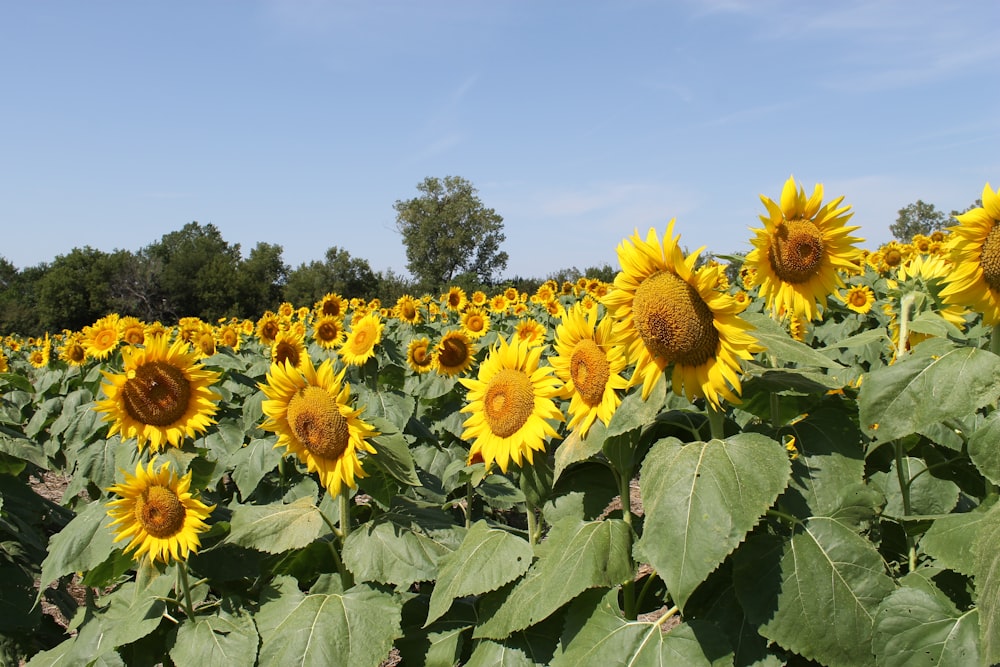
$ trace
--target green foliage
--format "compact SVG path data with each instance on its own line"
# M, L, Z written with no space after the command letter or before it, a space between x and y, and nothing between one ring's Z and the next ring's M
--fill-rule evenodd
M327 249L324 261L315 261L301 264L289 272L284 288L284 299L292 303L311 306L328 293L336 293L346 298L360 297L368 300L380 295L378 291L379 281L366 260L353 257L345 250L334 246Z
M916 234L930 235L933 231L943 229L948 223L948 216L942 211L938 211L933 204L926 203L919 199L914 203L910 204L899 210L897 219L893 224L889 225L889 229L895 239L907 244Z
M420 290L436 293L456 282L462 274L471 274L480 285L491 285L500 271L506 268L508 254L499 249L504 240L502 216L483 205L471 183L461 177L447 176L443 179L428 177L417 186L420 196L395 202L396 226L406 248L407 268L414 277Z

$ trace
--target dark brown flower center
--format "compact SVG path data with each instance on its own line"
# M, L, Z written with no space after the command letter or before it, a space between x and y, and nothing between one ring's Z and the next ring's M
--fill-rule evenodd
M286 341L281 341L275 345L273 357L273 361L280 364L287 362L294 367L298 367L301 360L300 350L297 346Z
M456 337L451 337L442 340L439 345L438 354L438 362L442 367L449 368L456 368L464 365L469 357L469 348L464 339Z
M644 280L636 290L633 302L633 312L636 329L652 356L668 363L678 363L689 366L698 366L710 360L715 354L719 341L719 335L715 328L713 313L694 288L680 277L670 271L661 271Z
M1000 225L994 222L983 245L981 259L981 265L983 270L984 280L992 292L1000 292Z
M160 486L152 486L143 493L137 496L135 504L135 518L147 533L157 538L168 538L175 535L183 529L186 511L177 494L171 488Z
M534 394L530 380L524 372L515 369L503 368L490 380L483 400L485 417L493 434L503 438L513 435L527 422L532 413L534 405Z
M601 404L607 383L610 377L610 368L606 355L593 339L583 339L576 346L573 352L570 363L570 372L576 391L587 405L596 406Z
M171 425L181 419L187 410L191 399L191 387L188 379L182 370L164 361L153 361L138 366L134 371L130 371L121 391L124 408L132 418L143 424L162 427Z
M347 421L341 413L336 400L323 388L315 386L308 386L296 393L289 402L287 413L288 422L295 437L314 455L333 460L338 459L347 449L349 442L349 430Z
M819 272L823 257L824 249L822 235L814 223L809 220L791 220L779 225L772 235L769 251L769 257L773 270L782 281L795 284L807 281Z

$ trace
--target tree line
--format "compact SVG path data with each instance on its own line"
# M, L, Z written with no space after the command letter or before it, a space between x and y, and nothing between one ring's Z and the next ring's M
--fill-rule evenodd
M499 248L504 241L502 217L482 204L470 182L451 176L441 179L430 177L417 186L419 196L395 202L396 225L406 249L408 277L390 270L374 271L366 260L336 246L328 247L323 258L291 267L283 261L281 245L259 242L244 256L241 245L227 242L215 225L193 221L138 250L102 251L85 245L50 261L20 270L0 255L0 334L40 335L44 332L81 329L111 312L167 323L189 315L209 321L232 317L253 319L287 301L296 306L311 306L329 292L370 300L377 297L390 306L402 294L435 294L454 284L468 290L498 290L510 286L532 293L545 279L574 280L582 275L613 281L614 271L609 264L580 271L573 267L541 277L500 278L509 256Z

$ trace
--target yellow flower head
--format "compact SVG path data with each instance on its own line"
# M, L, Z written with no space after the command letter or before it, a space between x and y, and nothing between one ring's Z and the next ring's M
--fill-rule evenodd
M839 271L857 271L859 250L853 245L863 240L848 235L859 227L844 226L852 215L849 206L840 207L843 197L823 205L823 185L816 184L812 195L807 197L804 189L796 186L794 178L789 178L783 188L779 204L761 195L768 214L759 216L765 227L754 230L756 237L751 240L755 248L746 256L746 264L756 270L760 293L773 313L789 310L813 320L821 318L819 309L829 295L844 284Z
M959 224L950 228L951 233L946 242L953 268L945 277L946 285L940 294L946 303L969 307L982 314L984 323L991 326L1000 323L1000 191L994 192L988 182L982 193L982 205L956 217Z
M838 292L838 298L851 310L860 314L867 314L872 308L875 302L875 295L873 291L870 287L863 285L851 286L846 293Z
M472 366L476 349L466 332L462 330L453 330L445 333L435 348L433 355L433 367L439 374L451 377L463 373Z
M120 317L116 314L112 313L96 321L93 325L84 327L82 331L83 335L83 344L88 357L100 360L106 359L117 347L121 339L118 325Z
M374 356L376 345L381 342L384 326L378 313L372 312L360 317L355 313L351 321L351 329L340 349L340 356L345 364L361 366Z
M407 354L407 364L411 369L417 373L424 373L429 371L433 368L435 359L435 351L431 348L429 338L425 337L413 338L408 345Z
M115 542L130 539L125 551L135 551L133 557L137 559L147 556L154 562L186 561L190 553L196 553L200 546L199 534L208 529L205 521L215 507L205 505L190 493L191 471L179 478L167 462L154 471L155 456L145 469L139 462L133 476L125 472L125 481L112 486L107 490L121 497L108 503L108 514L115 520L110 524L116 533Z

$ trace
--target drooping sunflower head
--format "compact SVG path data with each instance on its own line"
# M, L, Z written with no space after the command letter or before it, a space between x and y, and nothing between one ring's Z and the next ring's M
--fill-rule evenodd
M300 369L287 364L272 364L265 384L259 385L266 397L262 407L266 419L261 428L274 432L279 436L275 448L283 447L305 464L309 472L317 474L325 488L334 496L344 487L356 488L356 479L366 477L358 452L377 453L369 439L379 434L359 417L363 410L351 408L350 385L342 382L344 370L335 375L332 359L327 359L316 369L308 357Z
M110 524L116 533L115 542L129 539L125 551L134 551L133 557L138 560L147 555L152 561L170 562L186 560L190 553L196 553L200 546L199 534L207 530L206 520L215 506L206 506L190 492L192 473L188 472L179 478L167 462L154 471L155 456L145 469L139 462L134 476L125 471L125 481L112 486L107 490L121 497L108 503L108 514L115 520Z
M622 269L616 277L613 289L602 301L619 322L618 326L628 341L628 359L636 364L631 384L642 382L642 397L647 398L667 367L673 365L672 381L674 393L685 393L688 398L703 397L718 408L722 399L739 402L741 359L748 359L760 348L749 331L752 327L738 316L744 307L730 295L717 289L719 267L710 265L694 270L699 250L685 257L678 244L680 236L672 234L675 221L671 220L661 242L654 229L650 229L644 241L637 232L618 246L618 254Z
M179 339L170 344L163 335L146 340L144 348L123 348L124 372L119 374L102 371L106 381L101 385L106 398L96 402L95 410L105 413L103 420L111 423L108 436L120 433L123 441L135 437L140 451L147 443L152 452L158 452L167 445L179 447L184 439L204 432L214 419L220 397L211 387L220 377L219 373L206 369L196 362L197 353L190 351L189 344Z
M848 235L859 227L845 227L852 214L849 206L840 206L843 196L823 205L823 186L817 183L811 196L807 196L804 188L797 187L793 177L784 184L779 204L761 194L768 215L759 216L764 225L763 229L755 229L754 248L746 257L746 264L756 271L761 294L772 311L792 310L813 320L822 317L819 308L836 288L844 286L839 271L857 271L859 250L854 245L864 240Z
M417 373L425 373L429 371L433 368L435 357L434 349L431 347L429 338L425 337L413 338L408 345L407 352L407 364L411 369Z
M500 339L480 366L476 379L460 378L459 382L468 389L467 405L460 411L471 414L464 422L462 438L472 441L469 457L469 461L481 457L488 469L495 462L504 473L512 463L520 467L523 462L532 463L534 452L544 450L547 439L558 435L551 423L564 420L563 415L554 402L561 392L560 382L552 373L554 367L540 364L542 348L529 346L525 341Z
M325 349L333 349L340 345L344 340L346 336L343 326L342 320L338 317L328 315L324 315L316 318L313 323L313 338L319 346Z
M1000 323L1000 191L994 192L988 182L982 193L982 206L955 217L959 224L950 228L946 243L953 269L946 277L946 285L941 294L947 304L969 307L982 314L984 323L991 326Z
M410 324L418 324L421 320L420 305L420 301L407 294L399 297L394 308L397 319Z
M462 330L453 330L445 333L435 347L433 357L433 366L436 372L445 376L452 377L463 373L472 366L476 350L474 345L466 333Z
M476 306L468 306L461 316L461 325L463 330L469 338L479 338L483 336L489 331L491 322L489 317L483 308Z
M341 358L345 364L362 366L375 355L375 345L381 342L384 325L377 312L371 312L361 317L352 316L351 329L339 350Z
M118 314L112 313L98 320L92 325L83 327L83 344L88 357L99 360L104 360L116 349L121 339L118 324L120 318Z
M585 307L578 302L568 313L556 330L555 355L548 358L557 376L564 384L564 396L570 397L570 429L577 428L584 437L597 418L607 425L622 400L618 391L628 388L628 382L621 374L626 366L625 348L626 338L621 332L615 330L613 317L605 316L598 323L598 309Z

